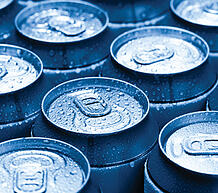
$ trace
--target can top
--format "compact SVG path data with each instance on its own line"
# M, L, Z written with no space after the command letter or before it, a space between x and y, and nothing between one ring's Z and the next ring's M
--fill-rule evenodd
M86 184L90 175L90 167L87 159L78 149L63 142L57 140L42 138L22 138L18 139L10 140L0 144L1 149L0 152L0 170L2 176L0 180L0 187L3 192L24 192L28 193L33 192L38 193L49 192L47 193L56 192L79 192Z
M159 145L162 152L167 158L175 164L183 168L196 173L211 175L218 175L218 164L217 160L218 156L218 111L210 112L200 112L190 113L179 117L169 122L161 131L159 137Z
M43 66L41 61L39 57L30 51L26 49L19 47L11 45L4 44L0 44L0 95L10 93L24 88L30 85L37 80L40 76L42 72Z
M185 20L191 23L201 25L214 27L218 27L218 0L171 0L170 6L173 13L184 20Z
M218 85L216 88L210 96L209 99L209 109L214 111L218 111Z
M110 50L111 54L115 61L125 68L138 72L148 74L158 74L163 75L174 74L184 72L196 68L206 61L208 57L209 49L208 45L202 38L191 32L179 28L171 27L157 26L159 27L147 27L129 31L117 37L113 42Z
M87 39L95 36L102 32L107 27L108 21L108 17L106 12L95 6L91 4L80 1L51 1L41 2L31 6L25 8L16 16L15 20L15 24L18 31L23 35L31 39L43 42L56 43L70 43L79 41Z
M14 1L12 0L0 0L0 10L6 7Z
M121 81L114 79L93 77L95 78L83 78L69 81L59 85L47 93L42 102L42 110L45 117L53 124L59 128L70 132L88 135L107 135L126 130L136 125L144 119L148 113L149 109L147 96L138 88L126 82Z

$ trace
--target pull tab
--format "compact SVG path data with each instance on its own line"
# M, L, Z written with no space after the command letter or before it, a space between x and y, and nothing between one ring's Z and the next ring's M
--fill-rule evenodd
M75 103L83 114L90 117L99 117L107 115L111 110L110 106L107 104L103 98L96 94L91 92L87 93L86 93L76 96L74 101Z
M0 66L0 79L1 79L8 73L5 67L4 66Z
M83 21L77 20L67 16L54 16L56 17L52 17L49 21L49 25L50 27L55 29L55 30L59 31L68 36L74 36L78 35L82 33L86 30L86 28Z
M31 165L30 166L26 166L22 168L19 168L14 174L14 192L19 193L33 193L31 192L38 193L42 193L46 192L47 176L47 171L38 166L39 167Z
M171 58L174 55L174 51L164 46L160 46L158 47L153 49L147 50L140 50L136 53L133 56L133 60L137 63L145 65L147 65L161 61L167 59Z
M218 155L218 136L208 135L203 136L191 137L189 138L184 140L182 145L186 153L193 155Z
M218 2L214 2L210 4L205 6L204 9L204 11L209 13L212 14L218 14Z

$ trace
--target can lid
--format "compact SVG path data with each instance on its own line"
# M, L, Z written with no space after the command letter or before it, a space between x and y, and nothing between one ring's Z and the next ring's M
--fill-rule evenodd
M212 112L199 112L187 114L179 117L173 120L166 125L161 131L159 137L159 145L162 152L172 163L189 171L196 173L214 176L218 176L218 160L217 162L218 154L218 116L218 111Z
M66 82L56 87L47 93L42 102L42 110L45 117L53 124L60 128L71 132L92 135L106 135L122 131L130 128L139 123L148 113L149 109L147 96L138 88L125 82L114 79L106 78L84 78Z
M118 63L122 66L133 71L142 73L147 74L159 74L163 75L174 74L188 71L197 67L201 65L208 57L209 49L207 43L200 37L195 34L185 30L177 28L171 27L165 27L160 26L156 27L149 27L132 30L121 35L114 40L111 46L111 54L114 59Z
M0 95L7 94L24 88L30 85L37 80L40 76L42 72L43 66L41 61L39 57L30 51L26 49L19 47L11 45L4 44L0 44Z
M24 192L28 193L33 192L39 193L46 192L80 192L86 184L90 175L90 167L87 159L78 149L63 142L55 140L43 138L21 138L19 139L10 140L0 144L1 149L0 154L1 159L0 164L1 177L0 182L0 187L3 192L17 192L21 193Z
M216 87L216 88L210 96L209 99L209 109L214 111L218 111L218 87Z
M18 31L23 35L31 39L43 42L54 43L69 43L76 42L90 38L95 36L104 31L107 26L108 22L108 17L106 12L95 6L91 4L80 1L53 1L41 2L31 6L25 8L16 16L15 20L15 24Z
M218 27L218 0L171 0L170 6L173 13L182 19L194 24L203 25L205 26Z
M0 0L0 10L6 7L14 1L12 0Z

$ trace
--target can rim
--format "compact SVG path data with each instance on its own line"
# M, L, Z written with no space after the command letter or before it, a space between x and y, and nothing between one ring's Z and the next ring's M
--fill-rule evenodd
M2 5L0 5L0 11L10 5L14 0L7 0L3 2L6 2Z
M110 53L112 57L118 64L126 69L142 74L149 75L157 75L161 76L168 75L166 76L180 74L186 72L187 72L199 67L200 66L205 63L206 60L208 59L210 50L208 45L206 41L200 36L190 31L180 28L172 26L148 26L150 27L146 27L130 30L125 32L115 38L111 44L110 49ZM204 59L196 66L190 69L183 71L179 72L167 73L155 73L143 72L132 69L131 68L126 66L120 62L119 61L115 55L114 51L113 51L116 41L117 43L120 39L129 34L142 31L144 30L148 30L151 29L164 29L178 31L183 32L187 34L191 35L199 39L205 45L206 49L206 51Z
M23 137L25 138L21 138L11 139L0 143L0 146L8 143L13 142L26 140L30 141L29 140L33 141L32 140L48 141L52 141L54 143L58 143L60 146L60 144L66 147L66 148L73 149L74 151L79 153L86 163L87 165L87 176L85 176L85 179L83 183L78 191L79 192L85 187L88 182L89 178L90 178L91 170L90 164L87 158L79 149L74 146L67 143L63 141L55 139L43 137ZM76 161L78 164L78 165L80 164ZM74 159L73 161L75 161ZM64 152L63 153L64 155Z
M174 15L175 15L181 19L189 23L194 24L200 26L213 27L217 28L215 27L218 27L218 25L208 25L210 24L207 25L199 23L192 21L190 21L184 17L179 14L178 13L176 10L176 6L175 8L174 4L176 0L171 0L170 3L170 8Z
M53 0L49 1L39 2L38 3L28 6L22 9L16 16L14 22L16 28L19 33L23 35L23 36L32 40L38 41L43 43L56 44L63 44L74 43L89 39L94 37L102 33L108 26L109 22L109 18L108 13L99 7L95 5L84 1L78 0ZM34 37L29 35L21 30L18 24L18 20L21 15L26 12L28 12L28 10L41 5L46 4L51 4L54 3L75 3L85 5L93 8L99 11L103 14L105 18L105 22L101 29L90 36L76 40L64 41L50 41L42 40L39 38Z
M169 157L164 149L164 146L162 141L164 141L164 134L165 130L173 124L174 124L175 121L188 117L190 117L194 115L209 114L218 114L218 111L196 111L198 112L193 112L182 115L175 118L168 122L161 130L158 137L158 145L161 151L161 152L167 159L168 160L175 165L185 170L189 171L193 173L200 174L206 176L217 176L214 174L206 173L198 171L193 170L185 167L179 164L174 161ZM174 126L175 129L179 129L177 128ZM197 123L200 121L196 122Z
M56 127L67 132L73 133L78 135L91 136L107 136L123 132L130 129L134 127L144 120L147 116L150 110L149 101L149 100L146 94L139 88L134 85L129 83L125 81L119 80L114 78L104 77L86 77L84 78L80 78L72 80L67 81L56 86L50 90L46 93L42 100L41 107L43 115L46 119ZM104 79L123 83L132 87L139 91L144 97L146 101L147 107L147 108L140 120L135 123L134 125L126 127L123 129L116 131L100 133L84 133L72 131L70 131L64 128L57 125L52 121L51 121L46 112L45 106L45 102L46 98L50 95L51 92L63 86L63 85L67 85L69 83L84 80L90 80L93 79L100 79L104 80Z
M32 85L33 84L39 79L43 72L43 63L41 59L40 59L38 55L37 55L33 52L27 49L16 45L6 44L0 44L0 47L6 47L18 49L22 50L29 53L33 56L39 61L40 65L40 70L37 75L35 79L33 80L35 81L33 81L27 85L18 89L12 91L1 93L0 92L0 96L1 96L17 92L18 91L20 91Z

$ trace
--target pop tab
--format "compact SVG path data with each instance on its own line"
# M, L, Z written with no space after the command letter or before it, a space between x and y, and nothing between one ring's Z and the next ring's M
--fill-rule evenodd
M14 192L19 193L31 193L29 192L42 193L46 191L46 189L47 173L45 169L44 170L40 167L34 166L36 165L26 165L25 168L20 169L15 172L14 177Z
M199 135L201 136L189 137L189 138L184 140L183 147L185 152L191 155L218 155L218 134L217 136L211 135Z
M48 23L50 27L58 31L59 31L68 36L73 36L78 35L82 33L86 30L86 28L84 24L84 22L75 19L67 16L56 16L51 18Z
M100 95L98 95L92 92L89 92L76 96L74 101L76 105L77 105L81 112L83 112L86 116L93 117L99 117L107 115L111 110L111 108Z
M170 59L174 54L174 52L173 50L161 45L159 46L154 46L156 47L149 49L151 50L142 49L137 51L133 56L133 60L138 63L143 65L147 65L161 61L166 59Z

